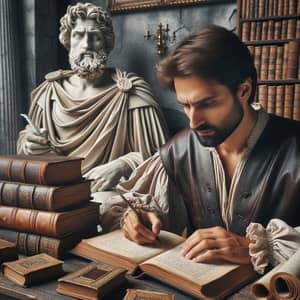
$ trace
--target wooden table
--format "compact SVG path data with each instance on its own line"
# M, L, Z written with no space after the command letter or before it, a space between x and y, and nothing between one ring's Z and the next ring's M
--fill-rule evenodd
M57 281L55 280L42 284L28 288L24 288L13 283L1 274L0 275L0 300L20 299L43 300L69 300L73 298L56 293ZM160 292L170 293L175 295L175 300L189 300L198 299L184 293L170 286L168 286L146 275L144 275L138 279L128 275L127 277L128 281L126 285L117 291L114 291L102 300L122 300L126 292L126 288L132 288L157 291ZM71 255L66 259L64 261L64 269L67 273L72 272L86 265L89 261ZM250 285L248 285L235 294L227 298L231 300L253 300L254 298L250 293Z

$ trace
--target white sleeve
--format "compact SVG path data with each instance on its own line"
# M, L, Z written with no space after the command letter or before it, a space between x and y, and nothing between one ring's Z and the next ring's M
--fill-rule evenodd
M159 157L158 153L157 153L149 158L136 169L130 179L119 184L117 188L123 192L125 196L131 203L134 207L155 212L159 217L163 224L163 229L169 230L180 234L186 224L187 219L182 198L176 190L175 186L171 183ZM119 227L120 222L128 210L127 204L122 199L120 196L116 195L110 199L110 209L102 209L101 221L104 231L110 231Z
M260 223L250 223L246 230L246 237L252 241L249 246L249 252L254 268L258 273L263 274L265 268L269 265L275 266L288 260L300 247L300 227L293 228L283 221L279 219L271 219L265 229Z

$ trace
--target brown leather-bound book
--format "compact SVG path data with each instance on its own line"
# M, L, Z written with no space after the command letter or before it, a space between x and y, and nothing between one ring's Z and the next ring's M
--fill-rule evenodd
M279 116L283 116L284 108L284 100L285 86L283 85L278 85L276 88L276 97L275 110L275 114Z
M71 273L59 279L58 280L58 286L56 290L58 293L69 296L74 297L77 299L96 300L101 298L106 295L118 288L125 283L125 279L126 269L115 267L111 265L104 263L99 262L97 263L90 263L85 267L77 271Z
M249 41L250 37L250 22L243 22L242 25L242 40L245 41Z
M16 243L13 243L4 239L0 239L0 264L4 263L2 262L10 261L18 259L18 253Z
M287 33L288 21L289 20L285 19L283 21L282 19L282 24L281 35L281 39L287 39Z
M288 19L287 24L287 39L293 39L295 37L296 33L296 19Z
M258 22L253 21L252 23L251 21L250 30L250 41L254 41L256 38L256 23Z
M252 265L241 265L229 263L222 261L216 261L208 264L204 263L197 263L182 256L182 244L185 240L180 236L170 232L164 231L160 231L158 243L151 246L143 245L139 245L125 238L122 230L117 230L106 234L100 235L93 238L82 240L71 252L75 254L96 259L115 266L125 268L131 272L137 270L141 270L154 277L175 286L193 295L206 299L219 299L232 292L256 276L254 271Z
M284 45L283 62L283 66L282 79L286 79L287 73L288 56L289 47L289 43L285 43Z
M298 75L298 59L299 55L300 43L299 41L290 41L288 44L288 51L287 62L286 79L296 79Z
M153 300L175 300L175 296L173 294L169 294L158 292L146 290L132 289L127 289L127 291L125 297L124 296L123 300Z
M267 110L268 93L268 89L267 85L259 85L258 88L258 102L262 105L265 110Z
M258 78L262 77L261 76L260 72L261 70L261 61L262 51L262 47L260 46L255 46L254 51L254 63L257 73Z
M263 40L267 40L268 34L268 21L263 21L262 24L262 32L261 39Z
M267 40L274 40L274 30L275 32L274 27L274 20L269 20L268 23L268 31Z
M278 16L283 16L284 8L284 4L285 0L279 0L278 3Z
M297 13L297 1L298 3L298 7L299 5L299 1L297 0L289 0L289 15L293 15Z
M97 225L99 220L99 204L93 203L87 205L73 210L62 212L52 212L28 209L6 206L0 206L0 227L21 231L35 233L43 235L61 238L86 228L90 228Z
M267 79L270 80L274 80L275 78L276 63L277 51L277 46L275 45L271 45L270 48L269 59L268 70L268 74Z
M275 73L275 80L279 80L283 79L283 69L284 51L284 47L282 46L277 46L276 60Z
M296 120L300 121L300 84L295 84L294 102L294 108L293 115L293 119Z
M289 13L289 2L291 1L288 1L284 0L283 13L284 16L287 16Z
M261 68L260 72L261 78L259 79L263 80L267 80L268 76L268 70L269 58L269 54L270 46L265 45L263 46L262 47L262 51L261 64Z
M54 279L63 275L63 270L62 268L63 262L43 253L33 256L24 258L11 262L7 262L3 264L3 274L9 279L20 285L25 286L29 286L46 281Z
M59 156L37 156L15 155L7 155L3 156L0 156L0 180L14 181L28 183L47 185L62 185L82 180L81 165L82 158L70 158Z
M257 21L256 24L256 33L255 40L261 40L262 32L262 23L261 21Z
M70 250L83 238L91 237L91 236L96 234L96 228L86 228L85 230L81 231L60 239L55 238L36 234L21 232L16 231L2 228L0 228L0 238L8 241L14 244L17 249L18 253L23 254L29 256L41 253L45 253L54 257L59 258L63 258L67 253Z
M296 38L299 39L300 37L300 20L299 18L296 22ZM300 8L300 5L299 6Z
M294 85L292 84L288 85L286 85L285 90L285 94L284 111L284 117L287 118L292 118L293 116L293 109L294 91Z
M282 21L280 20L276 21L275 20L274 31L274 40L280 40L281 38L281 33Z
M265 17L266 1L264 0L259 0L258 5L258 17Z
M29 208L38 210L55 211L61 211L69 209L75 206L87 204L91 198L90 185L90 180L64 186L47 186L12 182L4 181L0 181L0 205L21 207L22 208Z
M267 107L267 111L270 113L275 113L275 108L276 92L276 86L268 86L268 94Z

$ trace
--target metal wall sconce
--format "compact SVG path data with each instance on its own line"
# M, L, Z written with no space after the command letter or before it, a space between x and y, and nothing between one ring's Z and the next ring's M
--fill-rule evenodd
M157 53L160 57L161 56L165 55L168 49L168 44L174 42L176 39L176 32L177 30L172 33L172 38L170 38L169 31L170 31L169 26L167 23L166 26L165 26L160 23L156 32L156 34L151 33L150 30L147 30L144 36L149 41L151 37L156 43Z

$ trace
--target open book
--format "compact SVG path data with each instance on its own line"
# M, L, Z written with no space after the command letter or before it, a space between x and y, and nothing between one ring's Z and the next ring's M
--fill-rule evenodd
M185 240L180 236L169 232L163 231L159 234L159 241L154 245L139 245L125 238L121 229L113 232L88 239L82 240L72 251L72 253L82 256L105 262L117 266L126 268L129 272L133 272L139 269L156 278L172 285L194 295L207 299L212 299L221 298L239 288L244 284L255 277L255 273L251 265L240 265L218 261L211 263L197 263L187 259L181 255L182 243Z

